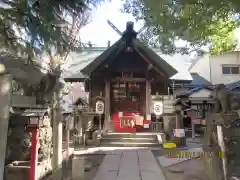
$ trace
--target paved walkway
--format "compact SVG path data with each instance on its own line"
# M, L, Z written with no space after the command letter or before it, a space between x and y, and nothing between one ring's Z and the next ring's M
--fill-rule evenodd
M110 153L107 154L98 170L97 174L93 180L165 180L165 179L161 170L151 151L147 149L133 149L129 150L115 150Z

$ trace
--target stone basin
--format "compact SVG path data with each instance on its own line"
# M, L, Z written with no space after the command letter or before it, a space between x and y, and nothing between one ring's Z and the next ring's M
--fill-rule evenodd
M30 171L30 161L15 161L5 167L5 180L31 180L29 179ZM41 162L38 163L37 172L37 180L41 179L44 177L48 176L52 172L51 159L50 160ZM64 149L62 155L63 159L63 163L66 159L66 152ZM73 148L69 148L69 157L71 157L73 153L74 149Z
M6 166L5 170L6 180L29 180L30 168L30 162L28 161L15 161L10 164ZM51 172L51 166L46 161L44 162L40 162L38 163L37 172L37 179L39 179L44 176Z

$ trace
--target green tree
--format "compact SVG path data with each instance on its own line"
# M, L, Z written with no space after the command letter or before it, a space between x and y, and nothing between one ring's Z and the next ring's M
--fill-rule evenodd
M4 0L0 5L0 46L14 52L20 52L28 55L30 61L36 53L48 52L51 57L54 49L55 53L63 55L64 53L69 52L69 49L75 47L80 47L80 42L75 38L80 28L88 22L87 14L91 11L90 6L95 5L102 0L78 0L74 1L70 0Z
M179 49L175 47L175 42L180 39L186 41L188 44L180 49L181 52L188 53L193 50L199 51L201 47L206 46L210 47L211 53L221 53L235 49L237 44L236 37L234 36L234 32L239 25L239 20L240 2L233 0L223 1L209 0L201 0L197 1L193 0L174 0L170 1L166 0L161 0L157 1L153 0L124 0L124 6L123 11L131 14L138 20L144 20L146 27L146 29L141 36L141 38L151 45L159 46L164 53L174 53Z
M61 118L60 100L61 96L61 87L59 81L61 73L61 64L65 61L69 51L76 48L80 48L82 44L77 38L80 28L87 24L89 19L90 7L97 5L102 0L2 0L0 3L0 49L9 52L9 58L16 56L27 57L26 65L33 64L33 59L38 55L46 54L49 56L50 64L50 71L44 77L39 85L38 93L41 92L42 96L45 96L45 91L41 91L41 89L45 89L48 81L48 85L47 89L50 89L51 104L52 114L53 132L56 136L53 136L53 147L55 152L53 155L53 170L56 171L61 165L59 163L61 159L60 154L62 153L61 144ZM61 179L61 173L57 171L59 173L54 173L54 179Z

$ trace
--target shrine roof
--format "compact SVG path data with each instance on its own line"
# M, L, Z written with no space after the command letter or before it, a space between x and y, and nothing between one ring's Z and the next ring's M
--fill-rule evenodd
M225 85L229 90L233 90L240 87L240 81L236 81Z
M107 48L108 47L92 47L90 48L85 48L81 50L83 51L77 52L71 52L68 57L68 60L66 66L67 71L64 76L64 79L73 80L81 80L87 77L80 71L83 69L93 62L97 57L98 59L105 50L105 57L107 56L109 52ZM150 54L152 54L159 64L159 65L163 64L165 68L166 67L170 69L174 68L176 70L173 72L178 71L175 75L171 76L170 79L177 80L186 80L191 81L192 77L190 73L188 72L188 68L191 64L191 60L190 56L186 55L176 54L170 55L166 55L161 53L160 49L146 47L138 40L139 41L134 44L139 44L139 42L142 44L138 46L139 48L140 49L145 48L148 53L150 50ZM115 43L112 47L115 51L117 48ZM159 58L161 60L158 62ZM101 65L101 62L97 62L100 63ZM121 42L116 42L119 43Z
M79 98L72 104L77 105L81 105L90 107L89 103L87 103L83 98Z
M147 46L146 46L137 39L132 39L133 42L132 47L137 53L150 61L153 65L155 67L162 72L166 78L169 78L177 73L177 70L175 69L154 52L152 49ZM88 75L92 73L96 68L106 60L109 58L113 58L124 51L127 47L125 42L123 38L119 40L105 51L101 54L94 60L81 70L82 73Z
M210 87L203 85L201 87L197 87L187 91L181 93L177 95L177 97L186 96L188 96L197 92L199 92L199 91L204 89L212 91L212 89Z
M35 85L39 84L41 80L44 75L38 67L41 67L41 65L36 62L26 64L26 59L22 58L23 57L13 56L11 53L7 52L0 52L0 63L4 65L6 69L7 73L8 73L12 74L13 78L17 81L23 84L34 85Z
M191 83L189 84L194 85L195 85L206 86L204 85L208 86L212 85L212 83L204 78L204 77L201 76L197 73L191 73L192 79L193 79Z
M49 115L48 110L49 109L26 109L22 114L21 112L21 116L34 117L42 117L46 115Z

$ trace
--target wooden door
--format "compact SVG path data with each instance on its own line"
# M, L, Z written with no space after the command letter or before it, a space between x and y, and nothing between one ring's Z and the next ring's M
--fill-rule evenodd
M144 113L145 103L145 88L144 83L123 82L121 83L112 83L111 86L111 109L113 116L112 116L114 123L115 130L118 132L136 132L136 129L134 116L138 114L138 115L142 115ZM118 116L119 112L123 112L123 117Z

